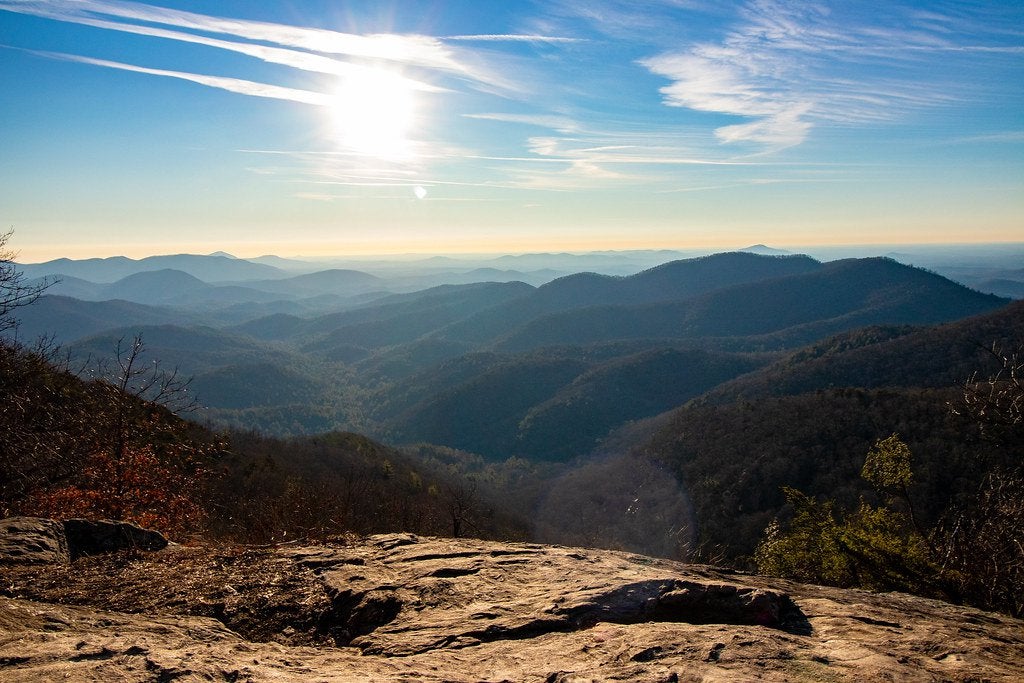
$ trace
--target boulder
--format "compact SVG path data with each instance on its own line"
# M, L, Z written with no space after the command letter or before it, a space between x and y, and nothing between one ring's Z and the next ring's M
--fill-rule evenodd
M128 549L155 551L167 547L168 542L162 534L128 522L105 520L71 519L63 522L45 518L21 516L0 520L0 564L67 564L81 556L115 552Z
M63 524L72 561L80 556L107 553L130 549L152 551L161 550L167 547L168 541L161 533L127 522L106 520L68 519Z
M65 564L71 561L63 524L58 521L43 518L22 516L0 520L0 564Z

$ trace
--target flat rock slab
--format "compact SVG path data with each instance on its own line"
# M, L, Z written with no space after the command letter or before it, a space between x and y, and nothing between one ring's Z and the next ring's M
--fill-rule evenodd
M0 601L0 667L4 681L78 680L487 681L865 681L1020 681L1024 676L1024 621L911 596L822 588L609 551L387 535L343 546L277 548L209 559L217 548L184 549L131 559L117 574L119 589L81 591L74 605L56 604L40 585L94 580L111 565L87 565L53 583L29 575L49 568L24 566L12 575ZM195 615L219 613L209 604L232 592L253 606L248 617L260 618L259 604L268 605L263 617L279 631L255 630L261 642L224 626L226 620ZM283 609L300 616L304 608L324 639L318 648L288 642L289 624L273 621ZM192 599L173 589L179 585L205 585Z
M497 640L523 640L550 633L578 631L602 623L675 622L697 624L758 625L796 633L808 630L806 618L784 592L717 577L713 580L680 574L679 567L660 566L641 556L524 544L516 545L468 540L419 539L413 535L375 537L363 545L329 554L301 549L285 551L296 563L314 566L335 606L339 624L338 640L357 646L366 654L402 656L444 648L457 649Z

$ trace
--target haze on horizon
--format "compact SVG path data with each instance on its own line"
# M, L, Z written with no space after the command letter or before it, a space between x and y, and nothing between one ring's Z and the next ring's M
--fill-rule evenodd
M1020 242L1024 234L1024 8L1019 2L893 2L884 6L756 0L746 2L582 0L535 2L250 2L170 1L156 5L116 0L0 0L0 226L13 228L20 261L224 250L241 255L459 253L851 244Z

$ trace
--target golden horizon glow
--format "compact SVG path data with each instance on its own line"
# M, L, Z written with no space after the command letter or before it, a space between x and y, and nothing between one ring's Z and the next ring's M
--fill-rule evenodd
M745 240L742 236L732 235L726 238L691 239L677 242L662 240L628 240L614 237L586 241L574 239L539 241L527 238L498 241L491 239L463 240L442 246L430 239L380 242L333 242L306 240L237 242L229 246L221 242L161 243L133 245L117 244L18 245L16 235L12 246L17 253L16 262L27 264L40 263L60 258L83 259L122 256L135 259L161 255L186 254L200 255L225 252L242 259L250 259L271 255L283 258L315 259L427 257L434 256L490 256L565 252L578 254L602 251L642 251L665 250L718 252L742 249L759 244L796 253L805 248L866 249L886 250L896 247L976 246L985 245L1024 245L1024 240L1008 238L949 241L945 240L889 242L870 241L860 242L838 241L765 241L752 234Z

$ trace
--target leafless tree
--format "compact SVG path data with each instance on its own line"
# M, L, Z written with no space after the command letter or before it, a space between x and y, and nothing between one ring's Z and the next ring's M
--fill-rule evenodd
M117 389L120 396L135 397L164 407L179 415L193 411L197 406L197 399L189 389L191 378L184 378L180 376L178 368L165 369L158 360L146 360L145 355L145 344L141 334L135 336L127 343L123 337L116 342L113 364L99 363L99 374L106 377Z
M26 284L24 280L24 273L20 271L14 261L17 254L6 247L13 233L9 231L0 234L0 333L16 327L17 321L12 314L15 309L32 303L37 299L50 283L44 282L33 284Z
M975 496L964 502L940 524L940 536L943 542L941 561L943 568L961 579L961 590L968 601L985 608L1002 610L1017 616L1024 614L1024 511L1024 343L1008 353L996 343L985 349L996 361L998 370L983 379L977 373L962 385L962 398L952 407L954 412L974 420L987 440L997 446L1000 457L988 464L988 471Z
M997 344L984 348L996 361L998 370L987 377L981 379L977 372L962 384L962 397L952 408L954 413L966 416L976 422L989 440L1011 449L1020 449L1024 440L1024 343L1009 352L1005 351Z
M476 488L476 483L471 480L470 484L454 483L447 486L447 494L445 498L445 506L452 524L452 537L461 538L466 530L478 531L474 521L480 510L480 502Z

